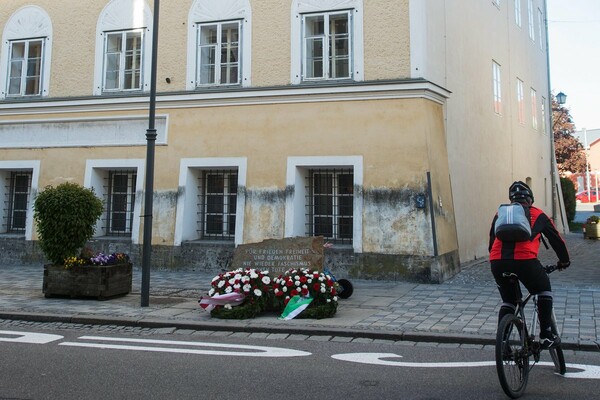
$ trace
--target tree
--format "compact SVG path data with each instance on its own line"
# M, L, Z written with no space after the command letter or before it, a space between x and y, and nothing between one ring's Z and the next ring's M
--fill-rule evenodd
M562 176L567 172L578 173L584 173L586 169L586 159L583 145L571 134L575 131L575 127L570 115L569 109L558 104L555 97L552 94L552 126L554 141L556 159L558 170Z

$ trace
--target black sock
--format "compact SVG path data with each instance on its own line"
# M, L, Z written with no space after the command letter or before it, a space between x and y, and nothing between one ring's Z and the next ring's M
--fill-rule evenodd
M552 333L552 320L553 300L551 296L540 295L538 298L538 312L540 324L540 332L548 333Z

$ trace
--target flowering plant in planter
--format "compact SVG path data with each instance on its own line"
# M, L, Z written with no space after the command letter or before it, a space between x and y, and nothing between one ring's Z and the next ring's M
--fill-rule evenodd
M309 306L302 313L298 314L298 318L314 318L318 319L332 317L336 312L338 299L334 280L330 275L319 271L303 268L298 269L290 269L284 274L274 279L274 284L273 293L280 308L283 309L293 296L311 297L313 299Z
M269 307L271 302L272 282L267 271L263 271L251 268L240 268L235 270L219 274L212 279L211 284L211 288L208 293L209 297L208 299L201 298L199 302L202 307L210 311L213 317L228 319L241 319L252 318Z
M129 255L125 253L116 253L106 254L99 252L95 254L87 248L83 250L79 256L75 256L67 257L64 261L65 268L71 268L75 266L104 266L108 265L125 264L129 263L130 261Z
M600 217L596 215L591 215L593 216L588 217L586 221L586 224L599 224L600 222Z

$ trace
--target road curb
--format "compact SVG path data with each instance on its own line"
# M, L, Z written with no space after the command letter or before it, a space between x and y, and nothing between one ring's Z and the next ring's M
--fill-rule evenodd
M0 312L0 320L8 320L50 323L56 322L89 325L111 325L146 328L171 328L202 331L236 332L253 333L285 333L290 335L297 334L312 336L320 336L361 338L379 340L400 341L421 343L423 342L465 344L487 346L495 346L495 337L488 335L467 335L458 333L414 331L383 331L363 330L354 328L322 327L291 325L282 326L252 325L235 321L220 322L216 321L180 321L151 318L140 318L101 316L97 315L63 314L54 314L27 312ZM563 341L562 348L566 350L600 352L600 343L593 341L579 341L575 342Z

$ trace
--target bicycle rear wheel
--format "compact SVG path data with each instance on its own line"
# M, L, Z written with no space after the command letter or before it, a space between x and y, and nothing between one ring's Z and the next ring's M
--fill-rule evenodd
M522 395L527 385L529 370L529 353L527 339L524 330L523 321L513 314L505 316L501 321L497 332L495 353L496 351L496 364L498 377L503 390L510 398L517 398Z

